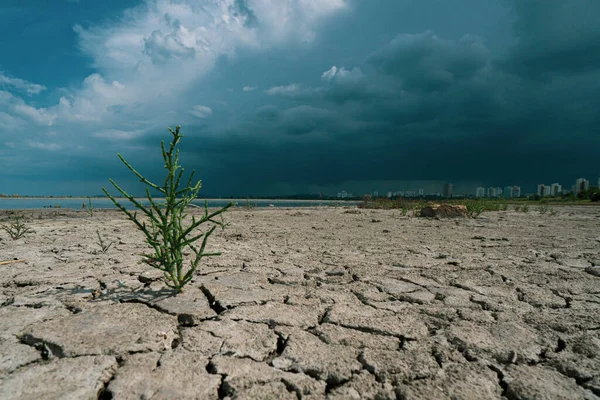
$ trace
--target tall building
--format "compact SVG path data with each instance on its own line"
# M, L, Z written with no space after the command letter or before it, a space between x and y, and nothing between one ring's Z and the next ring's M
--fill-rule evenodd
M418 189L419 196L423 196L424 194L424 190L422 189Z
M542 184L538 184L537 187L537 189L536 194L541 197L542 195L543 197L544 186L546 185Z
M512 193L513 191L513 187L509 186L508 186L503 189L503 197L505 198L509 198L513 197Z
M543 192L543 196L550 196L551 192L551 187L547 185L544 185Z
M561 185L557 183L553 183L551 186L551 196L555 196L559 195L562 191L562 187Z
M475 196L478 198L484 197L485 195L485 188L483 187L477 187Z
M588 190L589 188L589 181L584 178L580 178L576 180L575 188L574 192L577 193L578 193L581 191Z
M541 197L548 196L551 194L551 186L550 186L543 184L539 184L537 188L537 195Z
M521 195L521 188L518 186L513 186L512 191L512 197L515 198L519 198Z
M449 198L453 196L453 184L449 183L447 183L444 185L443 192L443 197Z
M487 189L487 197L492 198L498 197L497 196L497 191L495 187L491 187Z

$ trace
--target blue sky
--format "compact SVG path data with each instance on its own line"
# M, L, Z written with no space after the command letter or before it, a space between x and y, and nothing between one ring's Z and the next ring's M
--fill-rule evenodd
M0 192L39 195L96 195L111 177L136 193L140 188L115 155L119 151L139 170L159 181L163 171L158 144L169 137L167 126L182 125L181 164L196 169L208 195L236 196L317 192L334 193L343 189L359 193L422 188L438 192L445 181L453 182L458 190L472 191L477 186L533 185L541 182L568 185L581 175L595 181L600 173L597 160L600 149L600 31L594 17L600 14L600 2L593 0L549 1L493 0L146 0L5 0L0 3L0 169Z

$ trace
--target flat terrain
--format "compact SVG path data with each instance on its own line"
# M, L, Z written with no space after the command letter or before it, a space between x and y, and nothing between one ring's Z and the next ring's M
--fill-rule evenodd
M99 210L91 217L84 212L57 210L23 211L33 232L16 241L0 230L0 261L17 259L26 261L0 265L0 399L322 399L599 399L600 391L600 207L554 207L558 214L503 212L485 213L476 219L427 219L401 216L400 212L343 208L237 209L227 213L228 228L215 231L207 249L224 253L205 262L183 294L173 297L160 280L160 273L140 263L139 253L146 251L141 233L117 211ZM108 242L115 242L105 254L100 251L96 230ZM0 213L0 222L10 216L6 211Z

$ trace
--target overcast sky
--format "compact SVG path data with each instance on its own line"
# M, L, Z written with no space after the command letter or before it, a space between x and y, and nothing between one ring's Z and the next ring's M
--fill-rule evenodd
M0 192L39 195L97 195L110 177L135 192L139 187L115 154L119 152L140 171L159 181L163 173L159 142L170 137L167 126L182 125L181 163L204 181L204 194L238 196L319 192L331 194L343 189L357 193L418 189L440 191L444 182L453 182L458 191L474 191L476 186L532 185L557 182L570 186L580 176L597 182L600 166L600 0L309 0L1 0L0 11Z

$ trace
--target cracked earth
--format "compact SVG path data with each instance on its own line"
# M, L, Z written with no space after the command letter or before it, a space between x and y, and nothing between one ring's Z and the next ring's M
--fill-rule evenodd
M206 248L224 253L205 262L183 294L174 297L161 281L161 274L140 263L138 254L146 251L141 233L117 211L97 210L92 218L84 212L45 210L23 212L34 232L15 242L0 232L0 260L25 260L0 266L0 399L431 399L600 399L600 207L555 207L557 216L508 212L485 213L477 219L427 219L401 216L398 211L339 208L267 209L235 209L227 214L228 229L215 231ZM97 245L97 229L112 247L104 254ZM0 213L0 221L10 217L6 211Z

